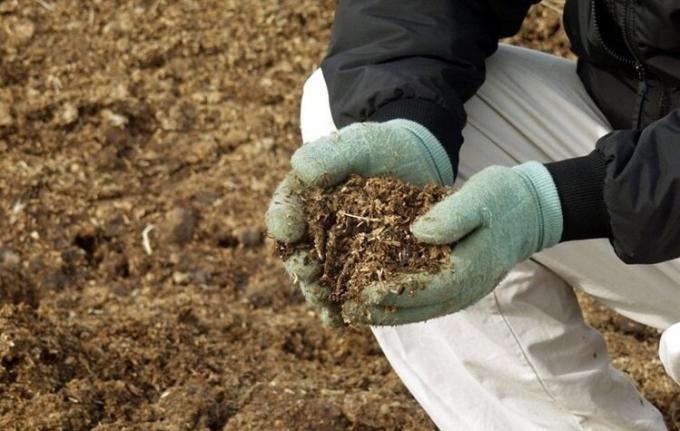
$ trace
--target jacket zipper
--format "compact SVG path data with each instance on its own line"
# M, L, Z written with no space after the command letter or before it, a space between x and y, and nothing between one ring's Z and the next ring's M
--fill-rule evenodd
M638 85L636 99L636 107L633 121L635 129L639 129L642 123L643 108L648 89L646 79L646 71L644 65L638 58L632 46L629 33L630 29L629 16L631 12L630 4L630 0L626 0L625 5L625 13L623 33L625 43L633 59L621 55L612 49L604 42L597 17L596 0L591 0L591 14L593 18L593 23L598 40L605 51L613 58L624 64L628 65L634 68L637 74L638 80Z
M635 128L640 130L642 123L643 109L648 90L646 78L644 65L638 62L635 67L638 74L638 92L637 111L635 121Z
M597 0L591 0L591 14L593 18L593 24L595 28L595 33L601 45L606 52L612 57L620 62L631 66L632 67L636 67L636 61L623 56L619 54L612 49L604 42L600 28L597 16L596 4Z
M637 111L634 120L636 129L641 129L642 123L643 109L648 90L648 87L646 79L646 71L644 65L640 60L631 41L631 22L630 18L632 11L631 0L626 0L625 5L624 30L624 40L629 50L635 61L635 69L638 75L637 104Z

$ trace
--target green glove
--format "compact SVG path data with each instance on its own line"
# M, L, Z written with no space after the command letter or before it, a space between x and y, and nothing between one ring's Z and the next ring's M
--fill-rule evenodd
M444 148L426 128L412 121L398 119L383 123L357 123L343 128L332 135L304 145L295 152L291 160L292 169L276 190L265 216L268 231L278 241L289 243L299 240L306 232L303 205L299 195L306 187L317 186L329 187L342 181L352 173L366 177L375 176L393 176L418 185L429 183L452 184L454 180L453 169ZM299 284L306 299L321 311L322 320L330 326L342 323L337 305L327 302L328 290L316 283L322 270L307 253L299 252L285 262L285 268Z
M343 305L342 315L350 322L378 325L396 325L426 320L460 310L476 302L492 291L514 265L528 258L534 253L559 243L563 227L562 211L556 187L547 169L539 162L530 162L513 168L495 166L484 169L475 175L458 191L437 204L411 226L412 233L421 241L433 244L456 243L449 262L440 273L406 275L390 282L372 284L362 292L363 303L349 301Z

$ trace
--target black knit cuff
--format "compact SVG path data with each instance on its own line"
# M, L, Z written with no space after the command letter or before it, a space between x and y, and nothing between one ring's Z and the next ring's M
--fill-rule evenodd
M575 240L610 237L609 217L604 200L603 191L606 172L605 159L599 151L595 151L586 156L545 164L556 185L561 203L564 225L561 242Z
M383 122L395 119L404 119L413 121L427 128L439 141L446 150L452 165L455 179L457 174L459 158L459 153L463 140L461 132L465 121L463 111L457 116L432 102L418 99L401 99L384 105L367 118L367 121Z

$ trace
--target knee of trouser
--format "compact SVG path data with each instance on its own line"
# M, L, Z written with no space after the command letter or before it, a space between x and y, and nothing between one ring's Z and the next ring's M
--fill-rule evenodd
M328 91L325 79L321 69L319 68L310 76L304 84L300 112L300 124L302 139L304 143L316 140L329 134L337 130L332 117Z
M660 341L659 354L661 360L667 373L680 385L680 321L666 330L663 334Z

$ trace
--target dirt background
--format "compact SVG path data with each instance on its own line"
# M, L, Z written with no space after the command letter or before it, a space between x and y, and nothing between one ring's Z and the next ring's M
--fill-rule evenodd
M297 112L302 82L322 57L332 20L333 1L161 1L0 0L0 428L5 430L224 429L430 429L434 427L391 370L369 332L360 328L337 333L323 328L283 272L264 233L262 216L271 192L287 170L289 156L299 144ZM583 298L589 322L605 332L614 364L632 376L644 394L662 409L671 428L680 430L680 391L663 373L656 355L658 332L627 321ZM566 54L556 14L538 7L517 42Z

